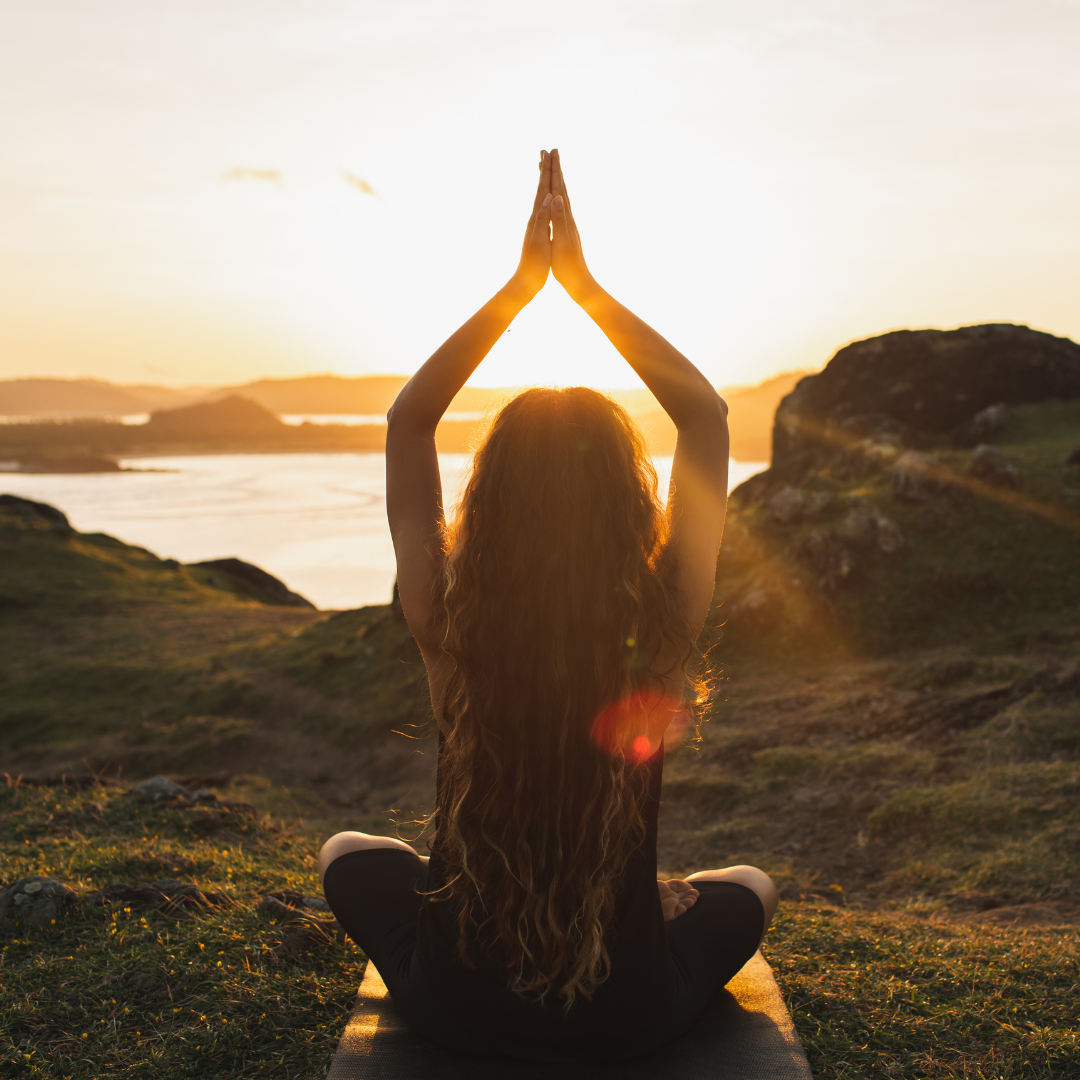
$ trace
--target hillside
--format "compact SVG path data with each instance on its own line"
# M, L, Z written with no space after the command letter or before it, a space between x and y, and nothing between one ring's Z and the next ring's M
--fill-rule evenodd
M1080 345L1018 327L981 327L955 331L901 332L846 347L821 374L803 379L777 410L772 468L750 479L732 494L725 540L718 563L715 622L721 655L760 653L829 657L888 655L902 649L955 644L994 635L999 643L1030 640L1076 625L1080 606L1080 562L1075 555L1080 522L1080 475L1070 461L1080 442Z
M731 456L737 460L751 462L766 462L770 461L773 418L780 401L790 393L807 372L795 371L780 374L750 387L722 388L719 392L727 404ZM649 393L648 399L636 404L637 408L627 405L645 433L653 453L670 454L674 452L677 431L674 425Z
M340 938L330 920L288 906L319 892L313 859L323 837L342 827L421 838L433 793L435 745L422 661L399 611L390 605L337 613L266 603L210 567L184 567L112 538L74 532L58 510L0 497L0 773L0 889L36 873L68 886L54 924L0 923L5 975L0 982L0 1064L88 1080L145 1066L207 1076L255 1075L261 1065L301 1077L324 1069L360 978L361 953ZM748 861L773 873L785 901L766 945L817 1075L919 1075L941 1080L961 1075L1048 1079L1080 1073L1077 927L1080 923L1080 731L1080 624L1068 598L1056 610L1040 599L1041 624L1002 634L983 609L946 601L944 643L868 657L851 648L826 661L767 634L728 648L698 745L671 746L665 770L658 857L664 874ZM1028 439L1024 467L1058 453L1051 403L1015 411L1013 432ZM162 773L202 791L197 797L140 798L132 783ZM952 533L927 532L927 556L949 574L965 562ZM1036 561L1029 570L1048 596L1059 572ZM902 615L910 595L889 593L890 614Z
M145 413L157 409L178 407L194 401L206 392L198 388L181 390L151 385L117 385L104 380L90 379L24 378L12 380L0 380L0 416L14 417L19 416L115 417Z
M834 884L877 905L902 876L904 895L931 892L964 910L968 895L998 887L998 906L1021 902L1066 903L1080 864L1057 849L1054 830L1079 811L1079 742L1073 716L1080 696L1080 618L1067 601L1052 619L1003 634L982 608L948 605L946 624L953 633L906 651L867 659L855 649L803 664L799 647L762 638L722 642L712 661L726 675L699 749L673 749L666 780L661 860L674 870L716 859L764 861L798 894ZM83 535L1 504L0 645L7 659L0 708L0 771L34 776L90 772L139 777L161 772L248 787L255 776L303 795L306 817L330 822L347 810L351 820L385 829L391 807L400 821L422 814L430 802L434 743L423 666L404 620L391 606L336 613L269 605L215 579L213 567L182 567L107 537ZM948 815L988 806L988 782L1019 816L980 837L968 860L958 857ZM955 559L951 537L936 546L936 561L948 572ZM1055 878L1034 872L1054 850ZM1004 872L1006 847L1016 844L1016 871ZM1061 574L1036 567L1050 589ZM907 599L899 593L890 614L901 615ZM923 870L904 869L913 857Z

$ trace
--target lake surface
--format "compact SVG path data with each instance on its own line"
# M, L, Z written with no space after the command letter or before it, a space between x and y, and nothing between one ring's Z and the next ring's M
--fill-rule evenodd
M382 453L202 455L124 459L123 467L161 471L82 475L0 474L0 490L58 506L80 531L107 533L183 563L233 556L261 566L321 608L347 608L389 601L395 572L394 555L385 513L385 459ZM463 455L439 455L447 503L455 502L469 458ZM731 488L767 465L731 460ZM663 488L670 474L671 456L654 458Z

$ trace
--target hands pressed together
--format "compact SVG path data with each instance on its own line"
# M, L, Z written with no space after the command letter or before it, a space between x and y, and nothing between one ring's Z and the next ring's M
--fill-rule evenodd
M584 260L579 233L573 218L562 172L558 150L541 151L539 183L518 267L509 285L527 303L544 287L550 270L575 302L581 303L597 286Z

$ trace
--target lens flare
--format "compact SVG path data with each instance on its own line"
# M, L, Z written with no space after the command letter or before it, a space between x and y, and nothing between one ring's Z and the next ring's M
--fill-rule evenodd
M670 745L681 738L687 727L688 711L682 702L653 690L637 690L605 706L594 718L590 730L592 741L602 752L635 765L640 765L655 755L661 744Z

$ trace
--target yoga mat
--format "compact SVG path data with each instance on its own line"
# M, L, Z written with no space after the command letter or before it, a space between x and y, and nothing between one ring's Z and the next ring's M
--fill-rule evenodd
M325 1080L554 1080L595 1080L603 1079L679 1080L812 1080L808 1063L770 967L759 951L715 998L695 1024L683 1036L659 1050L631 1060L607 1064L571 1065L474 1058L451 1052L411 1032L397 1011L375 966L369 962L351 1015Z

